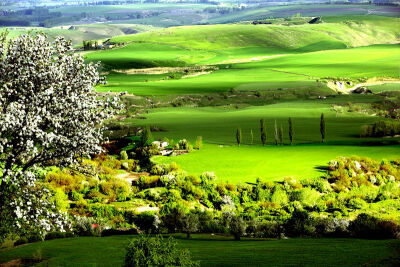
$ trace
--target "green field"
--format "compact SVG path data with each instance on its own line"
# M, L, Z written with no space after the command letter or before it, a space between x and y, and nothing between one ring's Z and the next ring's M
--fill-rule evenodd
M178 247L189 249L194 259L199 260L202 266L258 266L262 265L285 266L322 266L352 266L364 264L390 266L394 266L399 260L399 240L327 239L311 239L299 238L284 240L262 240L244 239L240 241L232 241L231 237L227 238L207 235L194 235L192 240L178 239ZM52 266L121 266L124 260L125 248L132 236L112 236L99 238L92 237L69 238L24 245L7 251L3 251L0 255L0 262L7 262L14 259L23 258L32 258L35 253L40 252L43 260L41 265Z
M176 141L183 138L194 141L197 136L202 136L206 145L202 150L175 157L158 157L155 161L164 163L175 162L188 172L195 174L200 174L205 171L214 171L219 179L234 181L253 181L258 177L266 179L277 179L285 176L306 177L315 177L321 175L315 167L325 165L331 160L339 156L350 156L355 155L366 156L378 159L397 159L400 151L397 138L387 139L360 139L359 135L361 126L376 121L376 117L347 112L336 114L331 108L331 104L319 103L315 101L289 102L263 106L256 106L235 110L227 110L223 108L168 108L156 109L146 116L147 120L127 120L125 123L155 125L166 131L160 132L153 132L156 138L167 137ZM283 127L285 145L276 147L274 143L274 120ZM319 117L322 112L326 115L327 139L326 144L320 144ZM260 139L259 121L262 117L266 120L268 146L262 148ZM288 117L292 117L294 124L294 145L290 147L287 133L288 127ZM238 127L242 129L243 139L241 148L236 145L235 132ZM254 142L251 146L250 129L254 134ZM281 168L287 164L291 167Z

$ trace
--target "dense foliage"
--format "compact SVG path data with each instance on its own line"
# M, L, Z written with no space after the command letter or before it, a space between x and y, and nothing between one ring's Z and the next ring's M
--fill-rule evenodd
M110 170L121 168L124 162L131 161L131 172L138 161L108 156L86 162L97 166L98 178L91 178L56 170L48 174L46 178L54 190L61 188L68 197L70 202L69 213L81 216L89 216L90 220L81 217L75 224L81 230L83 221L87 224L86 231L74 230L78 234L100 235L106 229L133 230L137 232L152 233L164 233L185 232L189 238L195 232L231 234L238 240L242 236L280 238L286 236L350 236L380 238L398 237L400 232L398 207L400 198L400 163L396 161L391 162L385 161L379 162L366 158L339 158L330 162L323 177L319 178L299 180L289 177L277 182L263 181L259 180L255 183L237 184L217 182L214 173L204 173L198 177L184 173L175 165L153 165L149 173L141 172L138 179L134 179L131 186L121 179L114 176L119 172ZM109 174L100 174L107 170L106 166L110 166ZM60 183L55 181L69 181L69 183Z

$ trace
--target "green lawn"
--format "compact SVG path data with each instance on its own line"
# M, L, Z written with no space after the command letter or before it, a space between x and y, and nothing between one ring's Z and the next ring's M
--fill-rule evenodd
M389 266L398 263L399 252L398 251L400 244L398 240L370 240L348 239L313 239L297 238L285 240L257 240L245 239L241 241L232 241L231 237L227 238L207 235L194 235L192 240L178 239L179 247L189 249L194 259L199 260L202 266L286 266L353 266L367 264ZM125 253L124 249L133 236L112 236L102 238L86 237L62 239L24 245L7 251L3 251L0 255L0 262L5 262L19 258L32 258L34 253L40 252L44 260L41 265L52 266L122 266Z

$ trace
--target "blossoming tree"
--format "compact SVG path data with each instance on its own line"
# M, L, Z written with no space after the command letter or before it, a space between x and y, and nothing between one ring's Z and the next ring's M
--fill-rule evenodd
M10 234L21 234L34 231L41 234L53 230L65 230L69 225L66 220L66 214L61 214L55 210L54 204L49 202L49 191L40 185L39 178L48 165L66 166L76 163L78 159L101 151L100 145L103 140L103 130L102 123L113 116L119 107L118 97L102 98L95 94L94 86L102 82L95 64L85 64L84 59L73 51L69 42L60 37L51 43L45 34L26 34L8 41L6 32L0 36L0 230L0 239Z

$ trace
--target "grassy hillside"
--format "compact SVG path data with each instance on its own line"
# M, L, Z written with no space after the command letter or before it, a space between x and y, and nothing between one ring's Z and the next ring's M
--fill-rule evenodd
M298 54L273 56L257 61L246 63L235 63L221 65L219 69L184 78L169 78L170 74L158 75L153 74L143 75L120 73L110 73L107 77L108 85L99 87L98 91L126 91L133 94L140 95L193 94L228 91L232 88L238 90L275 90L279 88L296 88L300 90L304 88L318 92L324 92L326 85L316 82L319 78L332 77L349 78L353 79L378 77L382 79L398 77L398 63L400 59L400 50L398 45L376 45L372 46L347 49L329 50ZM149 66L153 67L167 64L175 66L184 66L188 60L201 60L213 54L209 52L194 54L189 50L180 50L175 47L163 45L163 50L151 49L162 45L135 43L130 46L138 46L136 51L131 50L129 45L122 49L106 51L107 53L94 53L102 56L102 61L116 67L123 65L132 67ZM220 60L224 59L230 62L240 62L236 57L245 57L250 58L256 54L249 53L250 49L241 49L241 53L234 53L235 57L228 56L229 50L224 50L225 56L215 56ZM260 52L260 49L252 49L254 53ZM166 73L174 71L166 69ZM175 52L180 51L179 56Z
M164 94L183 94L227 91L232 88L243 90L261 90L281 88L306 87L316 91L320 85L315 84L316 79L326 77L356 78L389 77L397 78L398 74L398 61L400 57L399 45L381 45L369 46L375 44L390 44L399 42L400 27L392 27L400 22L398 18L371 16L352 16L346 20L342 17L331 17L332 22L313 25L308 24L295 26L236 24L178 27L132 35L120 36L112 38L113 42L129 43L121 48L88 53L86 56L89 61L101 61L107 69L115 69L119 70L139 68L199 66L219 64L219 70L198 73L183 79L170 74L177 71L164 69L164 76L154 76L150 72L145 75L133 75L129 71L125 73L110 73L108 77L109 85L98 90L124 91L141 95Z
M312 25L285 26L277 25L240 25L236 24L178 27L165 29L158 31L134 35L120 36L112 38L112 42L132 43L125 47L115 50L95 52L87 55L88 60L100 60L111 68L128 68L145 66L149 67L156 66L173 66L185 64L216 64L228 59L248 58L278 54L297 53L362 46L383 43L395 43L399 41L400 29L392 26L399 23L399 19L382 17L368 17L368 19L361 19L345 21L338 23L327 23ZM159 53L164 56L159 60Z
M202 266L221 266L244 265L252 266L265 265L283 266L294 265L306 266L310 265L339 266L351 266L369 263L376 264L386 263L390 265L395 263L398 256L399 241L395 240L370 240L348 239L304 239L299 238L284 240L251 240L233 241L227 238L205 235L194 235L193 240L178 239L178 247L190 249L193 258L200 261ZM60 239L25 245L0 253L0 263L20 258L31 258L39 250L43 259L42 264L49 266L74 266L78 265L93 266L122 266L126 249L129 240L135 236L113 236L104 238L87 237Z
M399 23L399 19L395 18L374 16L353 16L349 18L337 16L331 19L327 19L329 23L296 25L292 26L270 25L249 25L232 24L178 27L166 29L156 32L133 36L127 36L115 37L111 40L115 42L143 42L170 43L184 48L212 50L213 49L254 46L273 47L277 47L290 50L294 50L305 46L311 43L324 41L339 42L351 47L363 45L368 45L376 43L390 43L397 42L400 30L393 26ZM318 50L324 50L323 46ZM339 45L335 48L342 48Z

